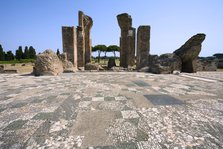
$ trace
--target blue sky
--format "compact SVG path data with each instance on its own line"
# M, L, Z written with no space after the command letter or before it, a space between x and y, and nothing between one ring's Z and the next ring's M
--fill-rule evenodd
M10 50L15 51L20 45L25 46L34 46L39 53L46 49L53 49L55 52L58 47L62 51L62 43L61 26L78 26L78 11L81 10L86 14L92 17L94 22L91 33L93 45L100 44L104 44L108 45L115 44L119 45L120 29L117 22L116 16L121 13L127 12L132 16L133 22L133 27L138 28L139 25L151 25L151 54L159 54L172 52L178 48L183 44L192 36L198 33L206 33L206 39L203 43L203 49L199 56L207 56L212 55L215 53L223 53L223 49L222 45L223 39L223 0L108 0L26 0L0 0L0 42L5 50Z

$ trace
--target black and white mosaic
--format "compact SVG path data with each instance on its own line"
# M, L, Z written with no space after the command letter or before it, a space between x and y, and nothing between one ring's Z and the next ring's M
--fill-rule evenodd
M176 149L191 148L223 148L223 84L222 79L223 73L219 72L213 72L192 74L172 75L156 75L147 73L125 72L82 72L84 73L64 74L60 76L52 77L45 76L41 77L36 77L27 75L11 74L0 74L0 148L27 148L31 149L36 148L87 148L91 149L120 148L137 148L141 149L154 148L172 148Z

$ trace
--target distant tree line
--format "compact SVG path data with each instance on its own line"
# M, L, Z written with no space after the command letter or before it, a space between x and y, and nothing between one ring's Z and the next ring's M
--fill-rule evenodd
M32 46L28 47L26 45L24 50L23 52L22 46L19 46L15 53L15 56L12 51L8 50L10 51L5 52L1 44L0 45L0 61L9 61L14 60L16 59L20 61L22 59L35 59L36 57L36 51Z
M97 45L93 47L92 48L93 53L94 52L98 52L98 62L100 62L101 52L104 52L105 54L105 58L106 56L106 54L109 52L113 52L114 56L115 57L116 57L116 53L114 52L119 52L120 50L120 48L116 45L111 45L107 47L106 45Z

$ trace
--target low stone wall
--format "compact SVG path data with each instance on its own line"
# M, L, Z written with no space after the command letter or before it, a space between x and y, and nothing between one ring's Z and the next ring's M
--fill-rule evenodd
M218 64L218 66L216 66L220 69L223 69L223 59L219 59Z
M0 73L4 73L4 65L0 65Z
M218 65L218 59L215 57L201 57L203 58L198 58L196 62L197 62L197 71L217 71Z

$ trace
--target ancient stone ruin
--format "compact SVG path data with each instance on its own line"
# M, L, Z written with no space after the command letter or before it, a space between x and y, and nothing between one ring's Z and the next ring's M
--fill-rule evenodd
M152 73L160 74L164 74L173 73L174 70L181 72L193 73L197 71L198 70L205 70L207 71L214 70L214 65L211 70L210 68L204 69L201 68L204 63L202 63L197 60L198 58L198 56L201 50L202 45L201 45L205 38L205 34L200 34L202 33L195 35L189 39L186 43L177 50L172 53L167 54L163 54L160 56L154 56L150 55L149 58L149 69L148 71ZM209 64L210 62L213 66L213 63L209 61ZM197 63L199 62L199 64L197 67Z
M145 25L139 26L137 32L137 42L136 39L136 29L132 27L132 19L130 15L126 13L121 14L117 15L118 24L121 30L120 45L120 67L126 68L133 67L136 63L136 70L145 70L154 73L171 73L175 70L186 72L196 72L196 60L201 50L201 45L205 38L205 34L198 34L189 39L183 46L171 54L164 54L160 56L154 56L150 55L150 25ZM91 44L90 31L92 27L93 23L92 19L81 11L79 11L79 26L75 27L62 27L63 37L63 44L64 52L68 52L67 53L68 60L72 61L75 67L84 67L91 62ZM109 68L111 67L109 64ZM134 48L137 47L137 49Z
M136 36L136 29L132 25L132 17L126 13L121 14L117 15L118 24L121 30L120 45L120 67L116 67L116 63L114 58L110 58L107 67L107 69L115 71L131 71L136 70L140 72L149 72L159 74L167 74L172 73L175 71L182 72L193 73L197 71L216 71L218 67L223 69L223 58L216 60L215 57L201 58L197 58L200 52L202 47L202 43L205 39L206 34L200 33L193 36L183 45L172 53L163 54L159 56L150 54L150 33L151 27L148 25L142 25L138 27L137 32L137 39ZM86 15L82 11L78 11L78 27L70 26L62 26L62 34L63 50L63 54L58 56L50 50L47 50L41 54L37 55L37 59L35 63L34 72L35 75L57 75L63 72L74 72L77 70L105 70L98 64L92 64L91 61L92 46L91 37L91 29L93 25L93 21L92 18ZM7 72L4 70L4 66L0 66L0 73Z
M81 11L80 10L78 14L79 16L79 25L76 27L72 26L72 27L63 26L62 28L63 46L63 51L67 53L67 58L73 63L76 68L80 67L84 67L87 63L91 62L91 50L92 52L91 46L92 48L91 43L90 33L93 23L93 22L92 18L86 15Z
M120 67L130 70L136 65L136 69L139 71L143 71L155 73L159 74L162 73L172 73L176 70L180 72L185 72L192 73L198 70L214 70L209 67L205 69L201 69L205 63L203 61L198 64L198 67L196 66L199 61L197 61L198 56L201 50L201 45L205 38L205 34L198 34L192 37L182 46L177 50L172 53L162 54L161 56L151 55L150 52L150 33L151 27L148 25L142 25L138 27L136 40L136 29L132 25L132 19L130 15L126 13L121 14L117 15L118 24L121 30L120 45ZM86 70L99 70L98 66L94 66L91 64L91 42L90 33L93 23L92 19L81 11L80 10L78 14L79 20L79 25L76 27L62 27L63 41L63 49L66 54L67 52L67 59L72 62L75 68L84 68L84 66ZM115 60L110 59L107 67L113 71L112 67L116 67ZM209 61L210 66L216 64Z
M154 73L171 73L175 70L185 72L192 73L197 71L197 66L196 68L197 61L196 61L201 50L201 45L205 38L205 34L198 34L192 37L181 47L173 53L168 54L164 54L160 56L154 56L150 55L150 26L146 25L138 27L137 33L137 37L136 68L139 71L146 71ZM118 23L121 30L120 45L120 66L126 68L130 67L135 65L135 45L136 41L135 36L135 28L132 27L132 20L131 16L126 13L124 13L117 16ZM214 70L212 69L204 69L207 70Z

